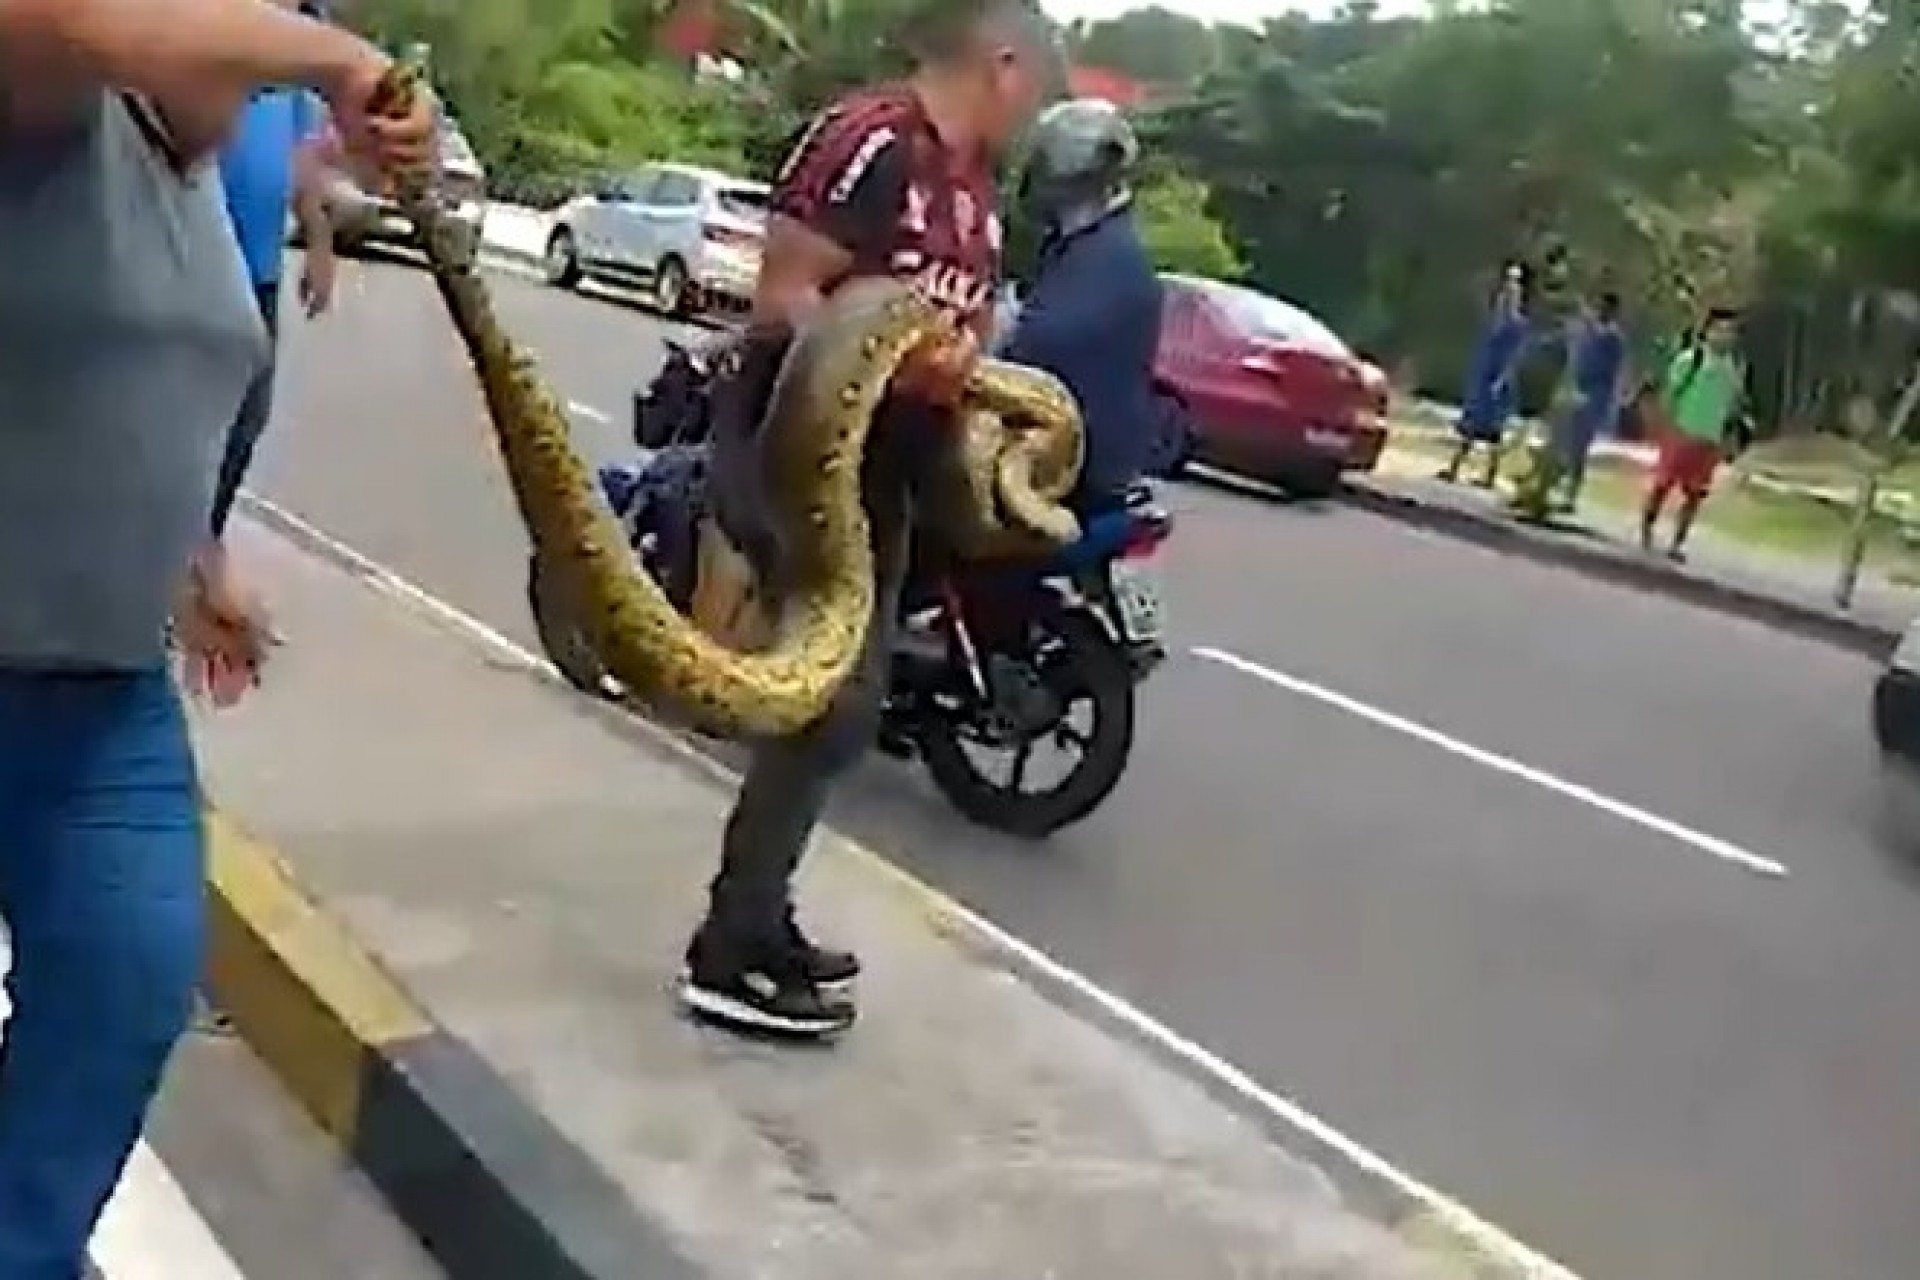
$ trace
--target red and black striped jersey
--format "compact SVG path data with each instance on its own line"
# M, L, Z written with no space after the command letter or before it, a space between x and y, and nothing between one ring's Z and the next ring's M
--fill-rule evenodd
M893 276L912 280L931 299L971 320L989 307L1000 267L1002 236L992 159L975 149L957 150L944 142L911 88L895 85L849 94L820 113L797 135L775 179L771 210L837 242L854 258L853 276Z

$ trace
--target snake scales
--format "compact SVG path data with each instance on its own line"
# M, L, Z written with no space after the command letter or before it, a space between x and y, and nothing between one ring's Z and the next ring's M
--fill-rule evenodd
M635 564L623 530L605 506L588 468L575 452L566 415L527 351L505 334L468 242L435 201L429 181L410 180L396 194L416 230L435 283L473 365L517 504L536 554L581 606L580 621L606 667L632 695L723 737L780 736L800 730L821 716L857 660L873 605L875 570L866 512L860 499L860 471L870 425L897 369L922 346L957 339L954 320L902 283L859 281L836 292L798 333L779 376L766 427L769 514L791 562L792 582L766 648L750 652L729 648L695 626ZM1058 380L1034 370L983 359L967 376L959 421L945 445L940 492L931 497L942 535L961 553L983 557L1034 552L1078 537L1078 522L1060 503L1078 474L1083 444L1078 408ZM415 69L402 65L385 82L374 109L402 111L424 88Z

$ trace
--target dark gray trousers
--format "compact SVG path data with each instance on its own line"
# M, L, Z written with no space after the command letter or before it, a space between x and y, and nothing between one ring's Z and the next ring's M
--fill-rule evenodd
M876 570L876 591L865 643L854 670L821 719L797 735L753 742L748 766L724 832L721 865L710 886L709 914L699 942L744 965L780 955L792 936L791 880L823 815L834 782L860 760L875 740L887 687L896 616L907 565L915 488L910 433L917 423L894 420L876 424L862 476L863 499L870 523ZM778 547L757 513L765 510L753 433L716 423L710 476L714 515L778 598Z

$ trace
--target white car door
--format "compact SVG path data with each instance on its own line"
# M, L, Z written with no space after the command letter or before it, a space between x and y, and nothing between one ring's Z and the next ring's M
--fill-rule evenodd
M572 234L578 256L586 263L605 262L610 253L609 210L620 198L621 180L608 179L598 182L588 194L577 199L564 213L564 223Z
M639 274L650 269L655 255L651 211L661 189L672 175L655 168L642 169L624 189L623 198L609 207L607 220L611 247L610 257L623 271Z
M637 212L644 227L644 256L637 264L642 271L652 274L666 256L678 256L684 269L693 267L688 242L690 228L696 237L703 191L700 181L691 174L666 170Z

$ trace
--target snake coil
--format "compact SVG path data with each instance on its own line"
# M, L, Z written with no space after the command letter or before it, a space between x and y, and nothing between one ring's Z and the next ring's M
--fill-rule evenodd
M402 212L413 224L435 283L476 374L519 511L536 554L580 606L580 621L608 671L634 696L726 737L782 736L819 719L855 665L873 604L875 573L867 516L860 498L860 472L869 429L894 373L918 348L958 337L950 316L898 281L861 281L839 290L798 334L781 370L765 429L772 523L791 552L793 578L766 649L747 653L721 644L680 613L652 578L637 570L626 538L573 445L567 416L528 352L507 336L477 265L473 245L436 201L430 180L409 179L396 192ZM1078 537L1076 518L1059 503L1078 476L1083 446L1080 417L1069 392L1048 374L988 360L971 370L944 472L949 481L933 499L943 534L962 553L985 557L1028 553ZM401 64L387 77L373 103L375 113L402 114L424 90L418 69Z

